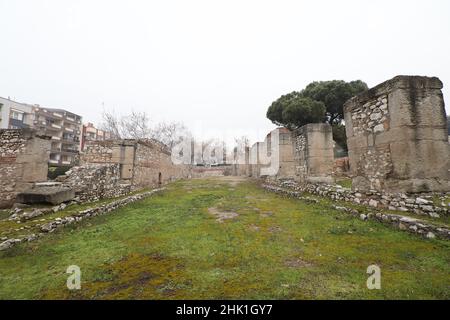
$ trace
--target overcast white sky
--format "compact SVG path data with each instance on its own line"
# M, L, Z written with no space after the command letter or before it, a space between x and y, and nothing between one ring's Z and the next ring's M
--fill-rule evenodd
M301 89L311 81L341 79L348 81L360 79L373 86L398 74L438 76L444 83L444 98L450 98L450 0L333 1L191 0L131 1L92 0L86 1L0 0L0 96L13 98L21 102L34 103L49 107L64 108L83 116L84 120L97 123L101 120L102 102L106 108L126 113L132 109L146 111L156 121L182 121L199 135L248 135L252 141L261 140L274 125L265 117L267 107L282 94Z

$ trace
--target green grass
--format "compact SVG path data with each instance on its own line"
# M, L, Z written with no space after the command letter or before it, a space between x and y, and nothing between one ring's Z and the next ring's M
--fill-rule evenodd
M16 221L11 221L7 220L10 214L9 210L5 210L3 214L0 210L0 219L5 219L0 221L0 237L6 237L11 238L18 237L20 238L26 235L29 235L40 232L40 225L53 220L57 218L61 218L69 216L86 209L106 204L126 197L132 195L149 191L147 188L135 191L126 195L113 198L103 199L97 201L80 204L69 205L63 210L55 212L57 213L52 212L20 223ZM35 208L41 208L50 209L54 206L44 205L34 205ZM30 211L33 209L27 209L24 211Z
M203 299L349 299L353 298L372 299L450 299L450 244L446 241L422 239L408 233L395 230L374 221L361 221L341 212L329 209L324 203L312 204L267 192L252 182L237 183L227 178L180 181L170 185L164 192L122 208L108 215L96 217L30 243L0 253L0 298L93 299L173 299L180 298ZM82 272L82 290L70 291L66 288L66 270L69 265L78 265ZM381 267L381 290L368 290L366 269L372 263ZM207 208L239 213L236 218L219 223Z
M343 179L339 179L335 182L345 188L347 188L351 189L352 187L352 179L350 178L341 178Z

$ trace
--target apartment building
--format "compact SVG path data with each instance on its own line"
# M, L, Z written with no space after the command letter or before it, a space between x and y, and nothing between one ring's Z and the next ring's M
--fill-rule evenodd
M63 166L73 165L79 153L80 147L82 124L82 117L66 110L34 106L32 111L34 115L33 124L34 127L41 130L45 134L51 137L51 150L49 162L50 165Z
M96 128L92 123L88 123L83 125L82 130L82 135L80 149L82 151L84 150L86 142L88 141L92 141L105 140L111 139L111 137L110 133Z
M28 128L33 126L33 117L32 110L33 106L26 104L17 102L10 99L0 97L0 129L13 129Z

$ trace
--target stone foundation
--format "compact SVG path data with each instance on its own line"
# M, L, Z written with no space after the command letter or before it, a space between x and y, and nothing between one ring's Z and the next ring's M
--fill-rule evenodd
M419 215L426 215L432 217L446 216L450 215L450 203L443 202L438 204L434 204L430 195L405 194L403 193L392 194L375 191L353 191L347 188L344 188L338 185L334 185L309 183L300 183L290 180L281 181L267 178L266 183L281 188L288 188L298 192L306 192L322 196L328 197L334 200L346 201L381 209L386 209L394 211L409 212ZM444 198L444 194L440 194Z
M141 200L164 190L165 189L161 188L138 194L129 196L125 198L113 201L107 204L102 205L84 210L79 211L74 214L60 218L55 218L54 220L41 225L40 226L40 233L15 238L7 239L0 243L0 251L8 249L19 243L33 241L48 233L51 233L60 228L68 226L99 215L103 215L112 212L117 209L133 202Z
M331 208L349 213L363 220L376 220L380 222L388 224L398 229L417 234L430 239L436 238L450 240L450 229L427 221L395 214L381 213L374 208L374 211L366 214L360 212L356 209L333 205L332 204ZM351 201L351 199L358 199L363 195L350 196L351 191L345 195L341 194L344 192L330 188L330 186L321 185L315 186L310 184L301 186L291 182L285 182L276 184L268 184L262 185L266 190L302 200L303 201L314 203L318 201L302 195L304 191L323 196L328 196L336 200L344 200ZM419 198L420 200L415 199L419 205L426 200ZM365 204L369 204L373 201L377 201L371 198ZM439 212L444 212L440 208ZM448 208L446 212L448 213Z

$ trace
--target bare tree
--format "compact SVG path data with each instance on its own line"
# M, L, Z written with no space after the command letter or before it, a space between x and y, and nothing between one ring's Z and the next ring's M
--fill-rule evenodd
M115 111L109 112L108 112L104 110L102 114L102 122L100 125L100 129L104 131L109 132L112 139L121 139L122 137L122 131L121 122L120 120L114 112Z
M250 141L248 137L246 136L242 136L234 139L235 141L235 145L233 149L233 156L231 159L238 164L245 163L245 154L246 150L250 145Z
M171 123L160 122L152 131L152 137L157 140L160 141L166 145L171 149L177 144L181 142L184 139L192 137L192 135L184 124L180 122L169 122Z
M152 138L152 130L150 124L150 119L148 115L144 112L138 112L132 111L130 115L120 117L116 115L114 111L103 111L102 116L103 120L100 126L101 130L107 131L111 133L111 137L117 139L123 139L127 138L134 139L141 139Z
M145 139L152 138L152 130L150 126L150 119L148 115L144 112L138 112L132 111L130 115L121 118L121 126L123 130L125 138L138 139Z
M250 145L250 141L248 137L246 136L241 136L241 137L234 138L236 147L248 147Z
M137 112L133 111L128 115L120 117L116 115L114 111L103 111L102 117L103 121L100 128L111 133L111 137L117 139L123 139L127 138L132 139L154 139L160 141L171 149L184 139L193 137L192 135L185 125L180 122L170 122L168 123L162 122L154 127L151 126L150 117L144 112Z

